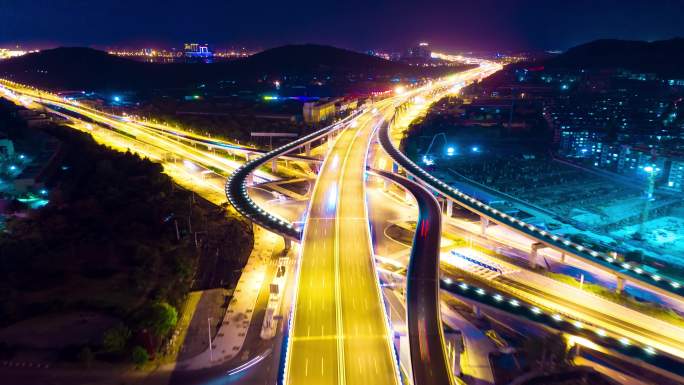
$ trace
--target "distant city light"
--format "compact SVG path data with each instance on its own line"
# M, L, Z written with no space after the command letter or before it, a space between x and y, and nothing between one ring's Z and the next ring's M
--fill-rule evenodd
M479 148L478 146L474 146L471 148L472 152L476 152L475 153L479 152Z
M434 165L434 160L426 155L424 155L422 161L423 159L423 163L428 166Z
M404 86L396 86L394 90L396 94L401 95L399 94L403 94L406 90Z
M119 102L121 101L121 97L119 96L114 96L113 99L115 102Z
M47 195L48 192L46 191L48 190L42 189L39 191L41 195Z
M644 171L650 173L654 171L653 167L651 166L645 166L644 169Z
M455 153L455 148L450 146L450 147L447 148L447 155L449 156L453 156Z

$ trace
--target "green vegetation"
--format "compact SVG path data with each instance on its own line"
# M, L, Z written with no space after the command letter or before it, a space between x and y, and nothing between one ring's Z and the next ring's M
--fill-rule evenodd
M623 292L619 294L612 290L601 285L584 282L582 289L626 307L673 324L684 327L684 318L678 313L670 309L651 302L642 302ZM545 271L541 271L541 273L553 279L573 286L579 285L575 278L562 274Z
M138 368L140 368L148 362L150 357L148 353L142 346L137 346L132 349L131 354L131 362Z
M106 330L99 340L90 342L88 348L96 359L118 360L129 356L132 346L140 344L151 354L157 351L171 334L178 321L178 309L182 308L191 286L215 274L202 274L220 264L222 276L229 280L225 285L231 286L250 254L253 243L253 232L249 223L175 185L159 165L130 153L121 153L96 144L90 136L56 125L46 130L62 142L61 169L52 180L47 181L50 203L24 217L13 217L8 220L0 238L0 327L36 316L83 310L94 311L118 318L123 323Z
M106 352L118 354L124 351L130 339L132 334L130 329L123 324L118 324L105 332L103 339L103 346Z
M178 320L178 314L176 309L167 303L163 302L158 302L153 304L143 312L141 325L150 329L155 336L162 337L166 335L176 324Z

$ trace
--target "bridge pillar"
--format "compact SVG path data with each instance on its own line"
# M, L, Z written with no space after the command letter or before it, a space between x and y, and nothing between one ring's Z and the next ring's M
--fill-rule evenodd
M249 173L246 179L246 183L248 186L252 186L253 184L253 173Z
M328 149L332 148L333 140L333 135L332 133L328 133L327 136L327 141Z
M561 252L560 262L563 263L565 263L566 256L565 252Z
M489 224L489 220L487 217L481 216L480 218L481 230L481 234L484 235L486 234L486 229L488 228Z
M305 144L305 152L307 157L309 157L311 154L311 143L309 142Z
M622 277L617 277L617 281L616 290L615 290L617 294L621 294L624 290L625 283L625 279Z
M386 192L389 190L389 182L385 179L383 177L383 191Z
M538 264L538 250L547 247L542 243L539 242L531 244L531 248L530 255L529 264L531 268L536 268Z
M449 199L447 199L446 211L446 215L450 218L452 217L453 211L453 201Z
M274 158L271 162L271 172L275 174L277 171L277 160Z
M250 158L250 154L249 152L245 152L245 162L249 162Z
M288 252L291 249L292 243L291 239L287 238L288 237L283 237L284 241L284 252Z

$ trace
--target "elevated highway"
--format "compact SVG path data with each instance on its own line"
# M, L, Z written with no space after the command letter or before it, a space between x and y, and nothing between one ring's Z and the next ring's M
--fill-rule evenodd
M464 193L433 176L416 164L397 149L392 142L389 131L391 125L382 126L378 134L380 144L395 164L402 168L409 175L415 178L449 201L453 202L479 215L485 223L489 221L502 225L537 241L531 253L534 259L538 248L548 247L575 258L593 267L607 271L617 277L619 290L627 279L662 295L683 300L684 290L681 282L653 273L647 273L643 267L634 264L621 262L611 255L595 251L506 214ZM533 258L532 263L536 264Z

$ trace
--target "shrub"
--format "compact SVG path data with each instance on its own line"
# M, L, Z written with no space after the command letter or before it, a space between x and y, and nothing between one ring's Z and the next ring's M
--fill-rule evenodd
M147 363L149 359L149 355L147 351L142 347L141 346L138 346L134 347L131 353L131 360L136 366L138 368L142 367L145 363Z

